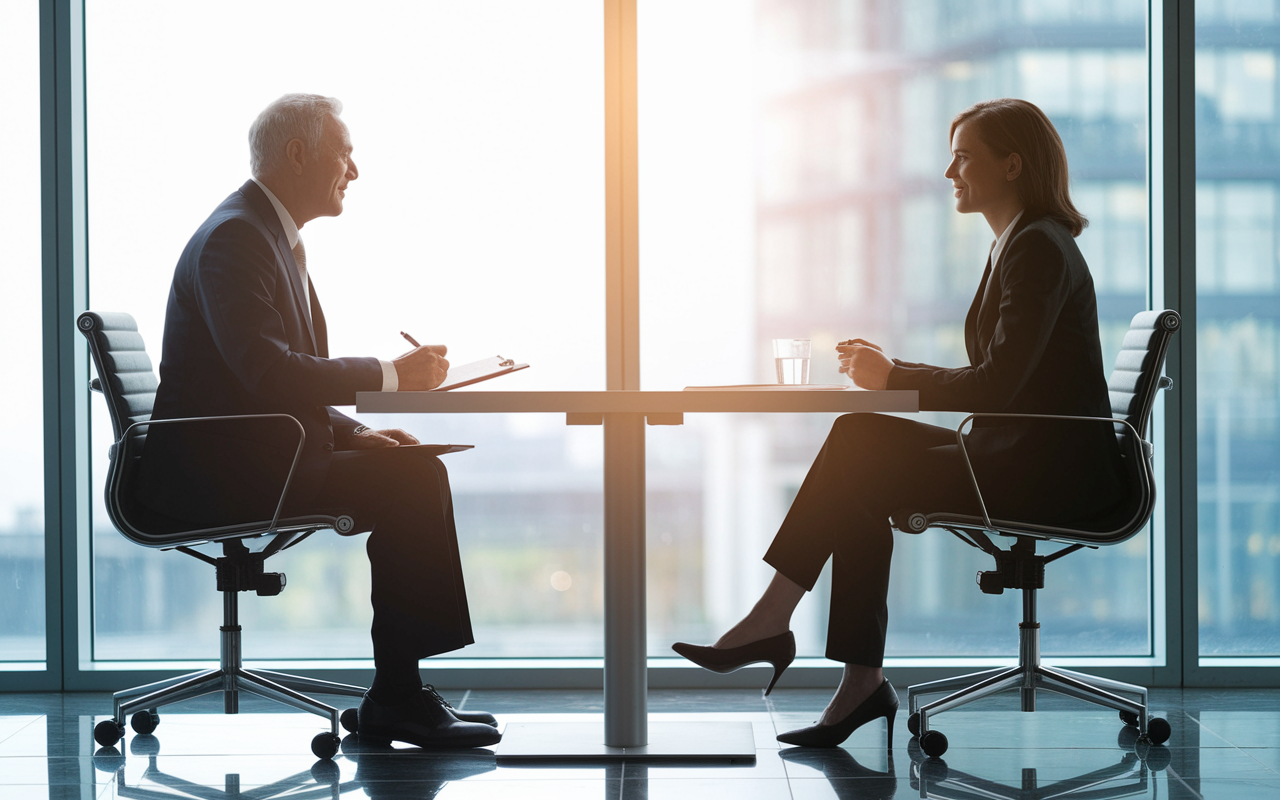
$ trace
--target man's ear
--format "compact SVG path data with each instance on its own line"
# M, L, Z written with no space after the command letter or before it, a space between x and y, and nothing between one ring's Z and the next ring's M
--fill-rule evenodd
M293 138L288 141L286 145L286 161L294 175L301 175L306 158L306 147L304 142L298 138Z
M1008 156L1007 163L1006 181L1014 181L1020 176L1022 168L1022 161L1021 156L1017 153L1012 153Z

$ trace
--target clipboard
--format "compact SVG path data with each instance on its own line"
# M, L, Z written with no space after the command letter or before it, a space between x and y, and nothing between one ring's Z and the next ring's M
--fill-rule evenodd
M513 359L504 359L501 355L458 366L451 367L442 383L431 391L445 391L469 385L528 368L529 364L523 363L517 364Z
M459 444L424 444L420 443L415 445L401 445L395 448L384 448L388 450L394 449L397 450L403 450L408 449L428 455L441 455L473 449L475 445Z

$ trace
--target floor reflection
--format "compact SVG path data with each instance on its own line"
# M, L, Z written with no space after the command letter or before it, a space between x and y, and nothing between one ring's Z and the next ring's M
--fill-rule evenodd
M135 735L129 742L130 760L114 746L101 748L94 753L92 760L95 770L108 775L115 797L136 800L157 800L161 798L193 798L197 800L239 800L250 797L254 800L267 800L287 796L293 800L335 800L359 785L358 780L342 781L342 768L333 760L317 760L310 768L267 783L242 786L241 773L224 773L221 791L217 786L172 774L161 768L160 740L152 735ZM146 759L140 772L135 772L138 759Z
M269 800L286 796L292 800L316 800L363 797L373 800L421 800L435 797L446 785L496 770L496 763L491 751L448 752L361 746L357 735L348 735L343 741L341 754L333 760L316 760L310 768L264 783L261 774L246 782L240 773L224 773L221 787L212 784L204 764L193 765L189 756L173 756L166 760L160 753L160 740L154 735L135 735L129 742L129 758L115 747L99 748L91 758L96 771L108 775L115 797L154 800L162 798L192 798L196 800ZM195 775L181 776L173 771L184 764L198 767Z
M946 722L952 745L942 760L926 760L905 736L886 752L883 728L859 730L837 751L777 748L775 733L809 723L827 693L782 689L765 711L706 711L699 705L757 702L759 694L683 692L692 710L655 713L662 721L750 721L755 735L756 759L738 764L688 762L530 763L496 760L490 752L429 751L412 748L361 750L356 739L347 740L333 762L318 762L308 749L317 724L311 715L249 711L225 716L219 707L194 707L167 714L153 736L133 735L112 749L98 749L91 734L109 694L0 694L0 797L4 800L294 800L361 800L365 798L430 798L434 800L705 800L727 796L734 800L845 800L894 797L1019 799L1139 797L1166 800L1277 800L1280 791L1280 690L1162 690L1157 699L1178 722L1166 747L1137 750L1132 729L1120 728L1113 713L1065 706L1024 714L1014 706L949 713ZM563 693L514 692L482 698L506 722L580 722L600 715L548 713L566 706Z
M886 769L882 771L869 768L860 763L849 751L839 748L786 748L779 753L782 760L789 765L802 765L821 772L828 780L838 800L888 800L896 795L899 783L894 766L892 751L886 752Z
M1122 733L1120 742L1122 753L1111 755L1115 762L1064 778L1061 762L1053 764L1050 768L1055 777L1045 780L1039 775L1043 767L1021 766L1020 780L1016 783L992 779L958 769L941 758L927 758L917 749L908 748L912 758L910 784L920 798L937 798L941 800L971 800L977 797L999 800L1042 800L1072 797L1100 800L1138 796L1146 797L1154 794L1152 787L1153 775L1167 769L1171 760L1171 752L1163 746L1139 745L1136 750L1125 746L1126 738ZM1074 756L1081 762L1090 761L1082 753Z
M369 800L422 800L436 797L446 785L496 771L496 762L490 751L457 752L447 755L414 749L396 750L384 747L374 748L362 745L358 736L353 734L343 738L342 755L356 764L353 783Z

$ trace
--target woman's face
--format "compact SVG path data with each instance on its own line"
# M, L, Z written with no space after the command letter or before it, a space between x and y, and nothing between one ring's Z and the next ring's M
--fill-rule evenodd
M953 157L944 175L952 181L957 201L956 210L961 213L991 213L1020 205L1015 182L1021 168L1020 156L1012 154L1004 158L997 157L978 136L975 127L966 121L957 126L952 137L951 148Z

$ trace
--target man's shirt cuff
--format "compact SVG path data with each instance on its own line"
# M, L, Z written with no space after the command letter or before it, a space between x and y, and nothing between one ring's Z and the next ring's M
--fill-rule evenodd
M389 361L379 360L383 374L382 392L394 392L398 391L398 374L393 363Z

